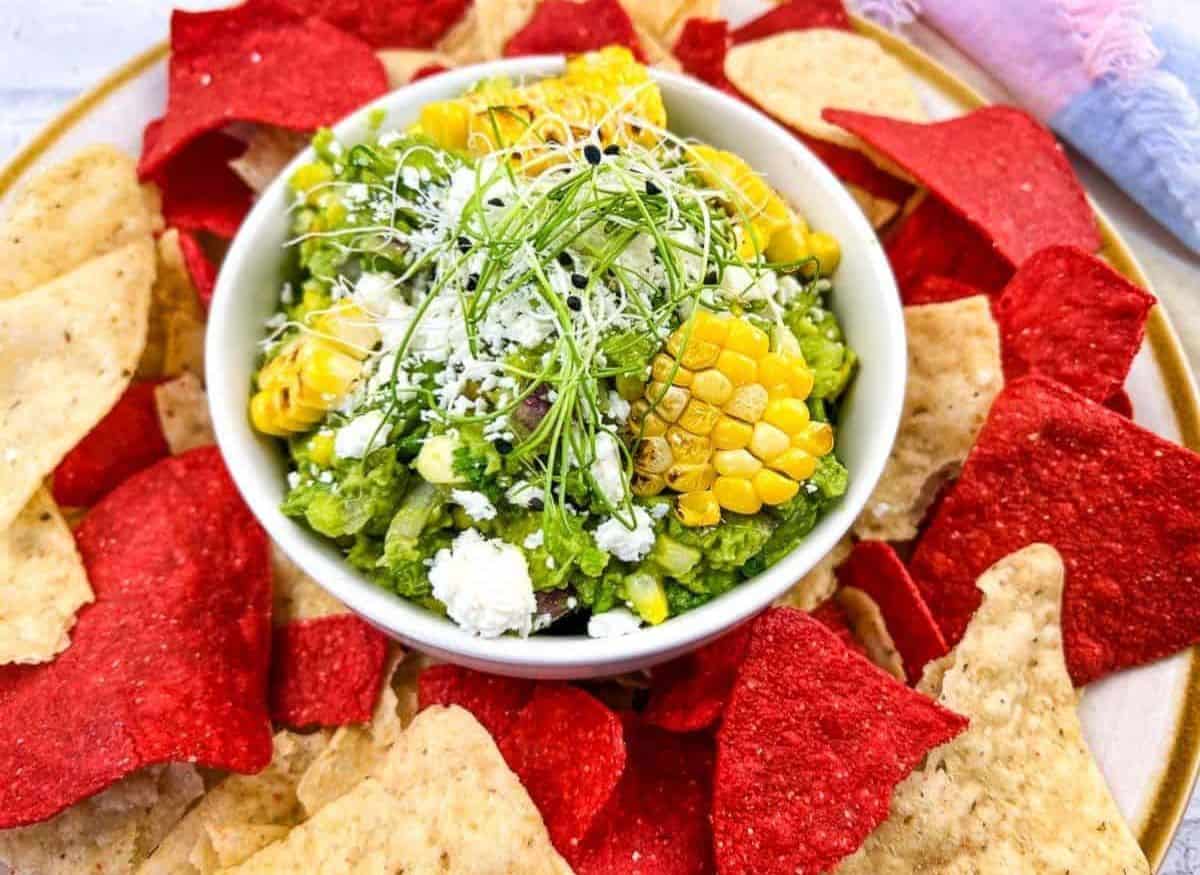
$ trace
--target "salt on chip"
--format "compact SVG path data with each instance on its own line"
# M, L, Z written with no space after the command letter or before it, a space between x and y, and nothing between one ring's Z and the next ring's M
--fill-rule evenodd
M725 74L735 87L774 116L807 135L854 149L861 149L860 140L820 116L825 107L852 109L913 121L924 121L926 114L904 66L872 40L839 30L814 29L788 32L732 47L726 56Z
M238 867L228 870L228 875L273 875L282 872L378 871L382 872L497 873L520 872L524 875L566 875L571 871L550 844L546 829L528 794L505 764L488 733L463 709L434 707L419 715L393 748L380 778L365 778L279 842L270 845Z
M149 767L131 775L100 793L75 805L46 822L23 828L0 831L0 866L7 865L15 872L37 875L132 875L136 868L159 843L165 834L183 815L189 805L203 793L203 781L194 766L183 763Z
M854 529L859 538L900 542L916 536L918 526L943 484L957 473L970 450L1003 383L998 331L985 296L976 296L968 299L905 308L909 363L904 406L899 431L884 472Z
M919 688L946 707L971 718L965 733L930 753L925 763L894 790L889 817L856 853L835 870L841 875L933 875L972 872L1076 872L1148 875L1150 868L1129 827L1125 823L1083 738L1077 711L1077 697L1064 663L1061 612L1064 572L1061 557L1050 547L1037 543L999 561L977 581L985 599L953 653L928 667Z
M0 231L0 299L12 297L31 290L77 268L92 259L146 239L154 230L155 219L138 184L133 159L110 146L93 146L84 149L66 161L37 176L15 200Z
M178 454L197 447L215 444L215 438L206 394L199 378L191 372L185 372L174 379L155 385L154 398L161 428L171 453Z
M242 154L229 162L232 169L253 192L261 193L308 144L310 138L307 134L269 125L257 125L249 138L246 149ZM383 52L380 57L388 68L387 56L395 54L409 54L406 52Z
M143 347L154 267L152 242L147 234L34 290L0 302L0 426L0 530L6 529L60 460L105 415L127 387Z
M94 599L72 534L51 496L44 488L37 491L7 530L0 532L0 664L46 662L68 647L70 631L78 609Z
M397 89L412 82L421 71L434 66L449 68L455 66L454 59L438 51L414 49L395 49L381 51L377 53L387 73L390 88Z

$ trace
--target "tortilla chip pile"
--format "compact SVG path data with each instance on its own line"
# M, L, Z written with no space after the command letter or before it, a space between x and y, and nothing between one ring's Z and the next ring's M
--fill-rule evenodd
M345 871L642 875L1067 871L1149 873L1080 734L1075 687L1200 641L1200 458L1139 428L1123 386L1155 300L1098 258L1101 239L1085 195L1053 136L1021 111L999 106L931 123L902 63L862 35L837 0L791 0L732 28L711 0L251 0L230 10L174 14L167 107L146 130L140 162L98 146L41 175L13 201L0 238L0 723L0 862L19 872L166 875ZM204 323L224 240L312 133L390 89L455 66L511 55L593 49L620 43L650 63L686 72L769 114L808 146L845 185L882 237L904 304L910 363L902 422L886 471L852 532L774 608L694 652L620 683L564 684L494 677L404 653L355 617L270 544L239 499L213 443L202 379Z

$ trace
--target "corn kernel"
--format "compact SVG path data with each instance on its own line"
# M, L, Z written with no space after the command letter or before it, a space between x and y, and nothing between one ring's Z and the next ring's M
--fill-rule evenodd
M677 464L671 466L664 475L667 486L676 491L686 493L707 490L712 484L715 476L715 472L710 464Z
M758 512L761 508L762 503L751 481L742 478L726 477L717 477L712 486L712 491L721 507L734 512L744 514L753 514Z
M786 477L774 471L764 469L756 474L753 479L753 488L758 497L765 503L771 505L777 505L785 503L797 494L799 486L797 482Z
M666 471L673 463L673 455L669 443L665 437L650 437L641 439L637 446L635 463L638 470L649 474L660 474Z
M323 345L308 345L308 353L299 370L300 376L304 383L319 394L339 396L348 391L361 370L361 364L354 358L329 346Z
M761 382L768 387L782 383L787 383L791 377L791 364L788 359L779 353L770 352L758 359L758 377Z
M727 349L720 352L716 362L717 369L727 377L735 387L754 383L758 377L757 363L748 356L733 350Z
M768 402L767 390L761 384L750 384L739 387L723 408L727 414L750 423L757 422L762 416Z
M840 245L836 238L826 233L817 231L808 233L807 242L810 254L818 260L819 272L822 276L830 276L835 272L840 263L841 254Z
M674 358L659 352L652 361L651 372L653 381L687 387L693 383L693 373L680 365Z
M771 467L783 472L794 480L801 481L811 477L816 468L817 461L815 457L801 449L792 447L782 453L769 463Z
M706 402L720 406L729 400L734 390L733 382L718 369L707 369L696 374L691 388L694 397Z
M737 352L756 360L766 355L769 349L769 338L766 332L744 320L738 319L731 322L725 348Z
M728 334L731 320L720 317L708 311L698 309L693 318L692 337L714 343L718 345L724 345Z
M792 366L788 381L794 396L801 401L808 398L814 385L814 374L803 361L796 361Z
M774 425L789 435L797 433L806 427L810 421L810 415L807 405L802 401L792 398L783 398L768 402L763 418L764 422Z
M667 344L668 351L685 367L694 370L710 367L715 364L722 349L718 344L695 337L687 337L686 326L674 331L668 339ZM686 337L686 348L684 345Z
M711 433L711 440L714 446L719 449L730 450L739 449L748 445L753 433L753 426L723 414L717 421Z
M647 623L654 625L662 623L670 613L665 589L661 581L652 575L644 573L635 573L626 578L625 588L627 597L635 612Z
M707 435L713 430L721 415L720 408L703 401L691 399L678 419L679 426L688 431L698 435Z
M655 413L668 422L673 422L677 420L687 404L689 397L688 390L658 382L652 382L647 389L646 397Z
M250 406L251 420L255 429L265 434L280 437L287 437L290 431L277 423L272 403L272 393L261 391L253 396Z
M769 402L782 399L788 399L792 398L793 393L790 385L786 383L778 383L780 384L770 385L767 389Z
M309 457L312 462L322 467L326 467L333 463L335 439L332 432L322 431L313 436L309 445Z
M676 514L682 524L689 527L710 526L720 522L720 507L715 496L712 491L707 490L681 494L677 500Z
M789 223L775 232L770 239L766 251L767 256L771 261L783 263L803 261L809 257L809 247L807 239L807 227L803 220L793 214Z
M713 464L717 474L723 476L749 478L755 474L763 467L761 462L753 455L745 449L737 449L733 450L718 450L713 455Z
M792 436L791 445L819 457L827 454L833 449L834 437L832 429L828 423L812 422L809 427Z
M685 464L698 464L707 462L712 452L709 438L691 433L677 426L671 426L668 430L666 436L669 445L675 462Z
M662 492L666 485L665 478L658 474L649 474L635 470L631 483L631 490L634 495L641 497L652 497Z
M768 462L780 455L789 447L788 436L781 430L775 426L764 422L758 422L754 427L754 431L749 446L750 452L764 461Z
M665 435L669 424L655 413L650 412L641 421L640 428L635 428L635 432L642 437L653 437Z

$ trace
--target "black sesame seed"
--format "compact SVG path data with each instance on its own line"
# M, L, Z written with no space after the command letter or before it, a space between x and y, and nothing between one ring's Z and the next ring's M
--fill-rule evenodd
M479 279L478 274L471 273L468 277L466 284L467 291L475 291Z
M602 159L602 154L599 148L592 144L588 144L584 149L583 154L588 163L594 166L599 164Z
M574 259L567 251L561 251L557 258L559 264L566 269L572 269L574 265Z
M567 296L566 303L571 310L578 312L582 309L582 301L578 296L574 295Z
M470 251L471 247L471 243L470 239L464 236L459 236L457 239L457 246L462 253L466 253Z
M662 193L660 188L651 180L646 180L645 185L645 191L648 196L655 196Z
M540 497L535 497L530 500L528 507L532 510L539 511L544 510L544 500Z
M578 273L573 273L571 276L571 282L574 287L578 289L583 289L587 287L588 281L587 277Z
M718 281L717 275L715 271L709 271L705 276L704 281L706 285L716 285Z
M620 146L617 144L611 144L606 146L603 151L605 155L614 156L620 154Z
M503 207L504 203L503 200L497 197L493 197L488 200L488 205L495 207Z
M507 440L502 438L497 440L493 444L494 448L502 455L506 455L513 450L513 444Z

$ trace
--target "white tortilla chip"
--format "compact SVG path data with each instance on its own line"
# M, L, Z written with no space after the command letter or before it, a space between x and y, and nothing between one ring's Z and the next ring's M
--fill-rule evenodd
M77 609L93 600L93 594L71 532L49 493L43 488L38 490L6 531L0 532L0 664L46 662L67 648L70 643L68 633L74 624Z
M229 162L233 170L256 194L262 192L282 171L290 161L308 145L310 137L306 134L268 125L256 125L250 135L246 150L243 154Z
M905 308L909 363L904 407L899 431L884 473L853 530L863 539L901 541L916 537L918 525L945 482L956 477L982 426L992 403L1004 384L998 332L985 295L965 299Z
M31 290L77 268L91 260L146 238L155 230L156 217L137 179L134 159L110 146L91 146L36 177L16 199L0 232L0 299L12 297Z
M871 662L902 682L907 682L902 658L887 627L886 622L878 605L868 594L854 587L844 587L836 593L835 598L844 611L855 639L861 644Z
M76 270L34 290L0 302L0 452L0 532L8 527L61 458L110 410L129 383L144 344L154 263L152 242L148 237L85 263Z
M834 595L837 588L836 569L850 554L852 547L850 539L845 537L800 580L787 592L776 601L775 605L795 607L808 613Z
M879 231L893 221L900 211L900 206L894 202L883 198L877 198L865 190L852 184L844 184L847 190L855 200L875 230Z
M620 0L622 6L638 28L640 39L643 31L653 37L655 41L669 49L673 47L687 19L695 17L712 19L720 17L720 0Z
M395 873L438 873L442 875L569 875L571 870L554 849L540 815L515 775L509 770L490 736L469 713L459 708L432 707L421 713L395 745L380 778L367 778L289 834L288 838L264 849L243 864L228 871L228 875L263 875L301 871L318 875L341 875L348 872Z
M172 454L179 454L194 448L215 444L215 438L206 394L199 378L191 372L186 372L175 378L157 385L154 390L156 408L165 439Z
M186 265L176 229L170 229L160 236L157 247L157 278L153 290L149 337L150 341L162 337L162 358L155 376L173 377L185 372L202 375L204 371L204 349L205 313L196 288ZM150 364L144 358L138 369L143 372Z
M286 837L290 831L289 827L281 825L240 824L207 824L207 833L212 853L218 865L222 868L238 865L269 845Z
M137 875L210 875L221 867L209 830L248 824L290 828L301 821L303 813L295 794L296 781L330 737L326 732L303 735L285 731L275 735L273 762L258 775L230 775L210 790L162 840L156 849L137 871ZM273 839L265 836L264 845Z
M1047 545L1033 545L998 562L979 579L985 599L953 653L926 668L920 687L946 707L970 718L970 727L956 739L930 753L925 764L895 789L889 817L837 871L841 875L926 875L1090 873L1109 875L1149 875L1149 866L1116 805L1084 741L1077 712L1077 694L1065 668L1060 623L1064 567L1058 554Z
M272 555L273 577L273 606L272 619L275 624L280 625L296 620L311 619L349 612L347 608L300 569L277 545L273 545Z
M194 766L186 763L151 767L134 773L95 796L80 802L48 821L29 827L0 831L0 869L5 863L20 875L129 875L183 815L188 805L203 793L203 783Z
M927 116L905 67L874 41L852 33L829 29L813 29L783 33L733 47L726 57L725 74L738 89L776 117L812 137L862 151L859 139L820 118L824 108L850 109L912 121L925 121Z
M479 33L479 21L476 3L471 3L466 12L435 46L435 50L449 57L458 65L467 65L496 59L483 56Z
M478 51L483 59L496 59L502 57L509 40L529 22L539 4L539 0L476 0L474 6L477 16L477 37Z
M389 85L394 90L410 83L417 72L426 67L437 65L449 68L456 66L455 60L448 55L435 51L411 49L393 49L376 52L387 73Z

